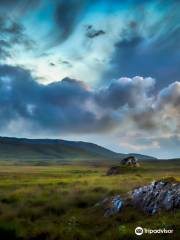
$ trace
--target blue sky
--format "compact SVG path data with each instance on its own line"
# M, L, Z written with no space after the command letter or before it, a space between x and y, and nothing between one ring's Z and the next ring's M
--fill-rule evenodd
M174 157L179 157L180 129L180 84L179 80L180 38L180 17L178 11L180 3L176 0L172 1L114 0L56 0L52 1L48 0L1 0L0 5L0 118L1 125L0 134L5 136L61 138L65 139L91 141L119 152L137 152L165 158Z

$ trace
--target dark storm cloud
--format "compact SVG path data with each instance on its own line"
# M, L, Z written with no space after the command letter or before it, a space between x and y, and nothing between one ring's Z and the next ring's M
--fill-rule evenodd
M32 126L34 133L38 130L44 132L49 131L55 134L63 132L75 132L79 133L81 132L102 131L112 124L111 118L105 114L101 117L87 107L88 101L92 98L92 94L82 82L66 78L60 82L53 83L48 85L42 85L33 80L29 72L19 67L14 67L3 65L5 66L0 66L0 105L1 103L0 116L1 126L6 127L11 124L12 121L25 120L28 125Z
M94 90L90 88L81 81L66 78L61 81L45 85L36 82L28 71L20 67L15 67L1 64L0 69L0 125L2 129L8 128L12 123L20 121L24 122L23 128L34 134L39 133L51 133L57 135L61 133L93 133L110 131L115 128L119 128L123 120L132 122L141 129L148 130L165 130L178 133L179 121L180 114L179 110L180 98L180 83L176 82L161 90L157 96L152 95L152 89L155 81L151 78L136 77L132 78L121 78L113 81L108 86ZM173 131L171 127L173 123Z

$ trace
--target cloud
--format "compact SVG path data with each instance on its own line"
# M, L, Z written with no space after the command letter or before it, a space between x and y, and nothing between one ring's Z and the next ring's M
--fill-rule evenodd
M106 32L102 30L95 30L92 25L88 25L86 29L86 36L91 39L92 39L99 36L106 34Z
M180 134L179 122L180 116L180 82L175 82L173 83L172 83L167 87L159 91L159 92L156 97L154 97L153 101L140 112L137 111L132 115L134 120L139 127L148 130L160 131L164 134L169 133L167 134L171 133L176 134L174 133Z
M54 134L69 133L77 132L76 133L96 131L102 131L111 126L112 122L111 117L105 114L101 116L89 109L88 103L92 97L92 94L85 84L79 81L70 79L68 78L64 79L60 82L44 85L37 83L32 77L28 71L21 68L4 65L0 67L0 102L4 107L1 108L0 113L1 126L8 128L15 121L20 121L25 122L24 128L30 127L27 131L31 131L35 133L36 131L43 132L50 132Z
M107 138L107 142L121 151L133 151L148 154L152 151L154 155L166 157L178 155L178 144L180 140L180 126L179 122L180 116L180 82L175 82L155 93L153 90L155 86L155 80L151 78L136 77L130 78L125 77L112 80L106 86L100 87L92 88L83 82L74 79L66 78L61 81L45 85L38 82L32 77L31 72L21 67L5 65L0 65L0 134L12 136L50 137L56 137L61 138L67 136L71 136L72 138L86 136L87 140L93 138L101 140Z
M2 10L3 12L11 10L11 11L15 9L22 15L26 14L28 11L33 10L38 7L41 1L42 0L22 0L24 1L20 0L1 0L0 3L0 11Z
M148 78L138 77L139 76L132 78L128 78L126 77L111 81L111 82L108 86L101 89L97 92L96 97L97 102L104 107L109 107L116 110L117 109L124 107L122 106L126 106L129 108L137 108L142 105L140 104L146 105L146 102L149 101L148 94L153 87L154 87L155 81L153 78Z
M54 14L55 28L53 32L53 38L50 45L54 46L58 45L67 40L75 31L78 26L89 13L92 13L91 10L93 7L98 8L102 4L101 0L72 0L64 1L66 0L61 0L59 1L55 1L56 6ZM91 26L87 30L86 36L90 38L92 38L105 34L105 31L92 29ZM104 3L105 6L111 7L112 1L109 0ZM114 1L114 4L118 3L118 1Z
M35 42L25 33L25 29L22 24L19 23L9 18L10 17L0 15L0 31L1 35L0 42L0 59L6 60L4 59L11 57L12 57L12 53L14 48L14 46L22 46L27 50L33 49L35 45Z
M179 82L174 83L163 89L155 96L152 92L155 83L155 79L139 77L129 78L122 78L112 81L109 85L102 88L93 89L83 82L67 78L63 79L62 81L53 83L46 85L41 84L34 80L29 71L22 68L5 65L0 65L0 104L1 102L0 116L1 126L3 129L18 119L25 122L25 130L35 132L51 132L56 135L63 133L74 133L78 134L83 133L99 132L101 133L120 128L124 123L132 125L136 128L146 131L162 131L169 133L177 132L179 115L179 102L180 95L179 86ZM31 128L27 129L26 122Z
M162 1L154 1L141 5L136 4L133 9L129 9L127 13L130 19L121 19L125 25L121 29L114 45L114 53L110 56L109 67L103 74L103 79L117 78L119 74L133 76L137 75L144 76L151 76L157 79L157 88L160 89L168 84L170 84L172 80L178 81L179 77L179 69L178 65L179 54L176 50L180 48L180 42L179 13L178 14L179 5L178 1L162 3ZM161 13L159 12L159 8L161 8Z
M180 114L180 82L176 82L178 81L175 82L171 84L167 87L160 91L159 95L158 96L158 100L157 104L159 109L163 109L163 111L165 107L170 107L176 109Z
M64 60L60 58L58 63L63 65L69 68L72 68L73 66L70 61Z
M2 60L6 59L6 58L11 56L11 54L9 50L11 49L11 47L10 43L4 40L0 40L0 59L4 59Z
M75 29L82 18L87 12L86 12L90 5L93 4L94 0L93 1L73 0L66 1L62 0L55 2L56 6L54 14L54 18L56 29L56 30L53 34L53 38L50 45L54 46L58 45L68 39L71 35Z
M125 147L134 151L139 152L140 152L147 149L154 149L158 148L159 150L160 146L160 145L158 141L153 141L150 143L130 143L130 139L129 138L127 142L124 142L124 140L119 144L123 147Z

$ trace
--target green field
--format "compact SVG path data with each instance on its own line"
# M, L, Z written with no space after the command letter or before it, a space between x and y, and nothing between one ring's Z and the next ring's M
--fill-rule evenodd
M134 232L135 227L139 226L153 229L160 228L175 229L174 235L150 235L148 234L137 237L137 239L179 239L180 233L180 211L163 213L153 216L149 216L130 206L123 209L121 213L108 218L103 216L103 209L95 207L95 204L104 198L118 193L123 197L131 190L135 187L144 185L154 180L172 176L180 180L180 161L162 161L142 162L140 168L127 171L123 170L121 175L113 176L105 176L108 166L106 165L87 165L41 166L14 166L0 165L0 239L17 239L64 240L117 240L121 239L125 240L132 239L136 239Z

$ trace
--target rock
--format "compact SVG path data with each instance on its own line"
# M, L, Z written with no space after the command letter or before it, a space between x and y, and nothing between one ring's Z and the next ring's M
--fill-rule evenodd
M109 216L113 215L120 212L123 207L124 204L123 201L119 195L115 195L115 196L105 198L104 200L97 204L95 205L97 206L101 206L104 210L104 216L108 217Z
M165 179L163 180L155 181L148 185L138 188L134 189L130 194L131 201L132 205L139 208L145 212L146 213L150 214L154 214L159 212L162 210L170 210L179 209L180 207L180 182L178 182L174 179Z
M121 164L134 167L138 167L139 165L137 158L133 156L128 156L128 157L121 160Z
M114 166L109 169L108 170L106 174L106 175L110 176L111 175L116 175L124 172L128 170L126 169L130 169L125 167L138 167L139 165L137 158L133 157L135 156L130 156L121 160L121 165L117 166Z

